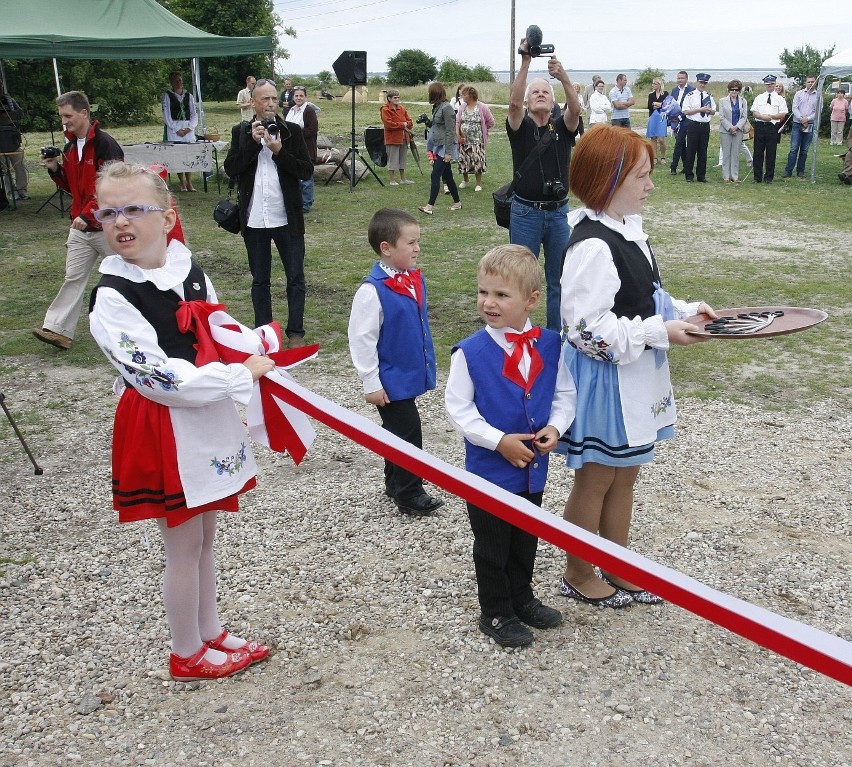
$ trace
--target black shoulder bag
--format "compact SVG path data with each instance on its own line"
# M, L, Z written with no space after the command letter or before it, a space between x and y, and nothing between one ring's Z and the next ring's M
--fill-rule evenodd
M545 135L549 140L542 139L538 141L535 150L529 154L513 177L511 182L500 187L492 193L495 219L497 224L501 227L509 229L510 225L511 205L515 187L524 174L543 151L550 143L550 136L548 131Z
M236 234L240 234L239 191L237 194L237 202L232 202L231 198L237 178L230 178L228 188L227 198L219 201L216 206L213 212L213 217L218 226L229 232Z

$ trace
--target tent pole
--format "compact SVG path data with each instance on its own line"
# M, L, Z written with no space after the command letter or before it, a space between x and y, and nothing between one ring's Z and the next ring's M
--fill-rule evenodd
M0 60L0 86L2 86L2 93L4 94L8 92L5 71L2 60Z
M57 91L57 96L62 95L58 66L56 58L52 58L55 78L55 82Z
M821 116L823 108L823 92L826 75L821 75L817 81L818 102L815 121L813 127L814 135L811 144L811 183L814 184L816 180L816 167L817 149Z
M194 93L198 112L200 133L203 137L207 134L206 119L201 91L199 59L196 57L191 60Z

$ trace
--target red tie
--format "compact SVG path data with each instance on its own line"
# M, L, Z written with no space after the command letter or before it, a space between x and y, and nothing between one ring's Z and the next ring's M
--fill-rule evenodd
M534 327L523 333L505 333L505 338L507 342L516 344L511 355L507 352L504 360L503 375L514 383L523 388L526 393L530 391L537 377L544 367L541 357L532 340L540 338L541 332L540 327ZM525 381L520 368L523 357L524 347L528 351L530 362L528 375Z
M391 290L405 296L416 299L418 306L422 306L422 287L421 274L419 270L412 270L409 272L396 274L387 278L384 282ZM414 296L412 296L412 288L414 291Z

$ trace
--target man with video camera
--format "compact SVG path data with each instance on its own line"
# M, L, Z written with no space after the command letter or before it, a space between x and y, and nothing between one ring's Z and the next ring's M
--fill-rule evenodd
M313 167L301 128L298 124L286 122L277 112L278 94L275 82L269 79L258 79L251 96L256 117L250 122L241 122L232 129L231 143L224 165L225 171L230 178L238 177L240 224L253 280L251 291L256 327L273 321L271 290L271 244L275 243L285 271L287 286L288 317L285 331L291 347L303 346L305 330L303 322L306 290L304 272L305 242L305 225L300 181L306 181L313 176Z
M47 311L42 328L33 330L35 338L64 350L71 349L90 273L99 257L112 255L100 224L92 213L97 207L95 196L95 183L98 171L104 163L124 159L123 150L111 136L100 129L98 122L91 119L91 107L86 95L78 91L70 91L57 97L58 112L68 142L61 151L56 147L45 147L41 149L42 163L57 186L71 195L70 215L72 222L66 244L66 262L65 281Z
M576 91L562 65L552 54L547 65L549 75L561 82L565 97L565 110L559 119L552 119L551 114L555 99L552 86L545 79L535 79L526 86L532 53L552 52L552 46L541 46L541 31L536 27L530 27L520 43L521 67L511 87L507 123L507 131L512 153L514 175L516 180L510 218L510 243L527 246L538 257L542 245L544 250L547 297L547 328L561 331L560 308L560 283L563 257L570 235L567 219L568 207L568 170L572 147L577 134L581 105Z

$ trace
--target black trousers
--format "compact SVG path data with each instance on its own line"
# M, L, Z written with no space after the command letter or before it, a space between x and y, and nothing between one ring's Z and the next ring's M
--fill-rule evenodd
M682 156L685 160L687 141L686 118L683 118L680 123L676 134L672 157L671 170L676 171Z
M710 133L710 122L700 122L687 119L687 145L684 163L684 173L687 179L693 178L693 168L695 177L700 181L704 181L706 177L707 155Z
M758 182L774 179L776 156L779 139L778 128L772 123L755 121L754 126L755 130L753 163L754 181Z
M381 419L383 428L418 448L422 448L422 426L415 399L409 399L393 401L381 407L377 408ZM422 478L385 459L384 471L386 487L390 495L399 500L409 500L423 493Z
M538 538L468 502L467 507L471 528L474 535L473 556L480 608L486 618L514 616L516 608L522 607L535 598L531 584L537 551ZM516 494L540 507L542 502L542 492Z

